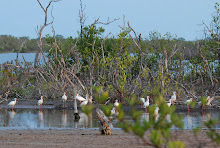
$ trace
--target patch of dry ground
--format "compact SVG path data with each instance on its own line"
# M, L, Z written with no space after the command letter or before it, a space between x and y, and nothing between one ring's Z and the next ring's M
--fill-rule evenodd
M0 130L0 146L1 148L32 147L36 148L41 147L48 148L73 147L71 148L84 147L94 147L98 148L103 147L125 148L136 147L148 147L141 142L138 138L132 134L125 133L121 130L113 130L112 135L108 136L100 135L98 130L94 129L80 130L62 129L53 129L51 130ZM193 135L193 132L190 130L178 131L172 130L172 134L171 139L174 140L179 140L185 142L185 146L190 148L193 147L198 147L198 142ZM206 135L205 130L201 130L198 135L201 142L206 143L205 147L217 147L217 145L210 140ZM149 140L148 135L150 133L146 133L145 137Z

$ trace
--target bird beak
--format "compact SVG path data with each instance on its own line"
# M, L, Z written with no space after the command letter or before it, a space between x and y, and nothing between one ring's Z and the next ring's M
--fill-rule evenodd
M151 100L153 103L153 99L150 97L149 97Z

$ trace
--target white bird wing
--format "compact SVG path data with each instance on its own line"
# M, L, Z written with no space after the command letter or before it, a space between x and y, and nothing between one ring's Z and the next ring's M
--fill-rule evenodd
M140 100L144 103L145 102L145 98L140 98Z
M171 100L174 101L176 100L176 95L172 95Z
M12 101L8 104L9 106L14 105L14 102L16 101Z
M40 99L39 101L38 99L38 105L42 104L43 102L44 101Z
M67 100L67 96L63 95L62 98L62 100Z
M76 96L76 100L77 99L80 101L85 101L86 99L80 96Z
M83 101L80 105L80 106L87 105L88 101L89 100L87 100Z

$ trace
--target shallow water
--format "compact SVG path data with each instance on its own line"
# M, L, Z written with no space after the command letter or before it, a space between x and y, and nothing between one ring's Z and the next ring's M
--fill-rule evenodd
M85 114L81 112L79 113L80 117L79 121L75 121L74 118L73 110L64 110L46 109L42 109L42 111L40 111L36 109L19 109L12 111L10 111L6 109L1 109L0 112L0 129L39 129L62 128L98 128L98 120L94 112L90 117ZM198 112L193 112L188 114L187 112L183 112L177 113L183 117L184 127L184 129L191 129L196 127L201 126L204 128L204 122L212 118L220 120L220 116L219 111L214 111L216 112L207 112L202 114ZM117 121L115 118L111 124L112 128L117 128ZM149 114L144 113L141 118L143 121L143 119L148 120L149 116ZM219 122L215 128L220 129L220 124ZM125 120L131 120L128 116ZM169 121L169 117L167 117L168 119Z
M6 62L11 62L12 60L14 65L15 64L15 60L17 57L17 53L0 53L0 64L2 64ZM33 63L35 58L36 53L20 53L19 52L18 57L19 62L24 63L23 56L26 62L30 62ZM44 63L43 58L41 58L40 63L43 63L43 61ZM47 53L44 54L47 55Z

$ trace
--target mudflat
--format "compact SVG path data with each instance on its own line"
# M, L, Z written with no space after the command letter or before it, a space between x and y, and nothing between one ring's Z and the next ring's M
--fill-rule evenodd
M112 135L105 136L100 134L98 129L59 129L29 130L8 130L0 130L0 148L15 148L20 147L18 148L25 147L38 148L42 147L47 148L61 148L66 147L70 148L86 147L90 148L97 147L95 148L104 147L125 148L136 147L140 148L141 147L153 147L144 144L143 141L136 136L130 133L126 133L120 129L112 130ZM206 135L206 130L201 130L198 134L198 139L195 138L192 130L182 130L184 131L176 130L171 130L171 140L177 140L181 141L185 143L185 147L198 147L201 142L203 147L217 147L217 145L209 139ZM145 137L147 141L150 141L149 136L148 138L150 132L146 132ZM220 132L220 130L217 131Z

